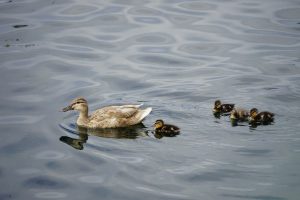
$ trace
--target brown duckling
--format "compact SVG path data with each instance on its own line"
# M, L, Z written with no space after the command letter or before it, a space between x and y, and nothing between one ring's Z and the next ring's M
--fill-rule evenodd
M216 100L214 105L213 112L216 113L227 113L231 112L234 108L234 105L236 104L222 104L220 100Z
M180 132L180 128L174 125L169 124L165 124L163 120L159 119L160 120L156 120L154 124L155 129L155 133L158 134L165 136L172 137L179 134Z
M240 108L235 108L231 111L230 118L231 120L240 121L247 121L249 116L249 112L247 110Z
M274 115L276 114L266 111L260 112L259 113L257 108L252 108L250 111L249 122L252 123L257 123L268 124L274 121Z

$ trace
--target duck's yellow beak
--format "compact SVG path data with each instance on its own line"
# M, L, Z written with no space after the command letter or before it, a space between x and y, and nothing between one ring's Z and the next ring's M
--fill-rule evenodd
M62 109L63 112L66 112L70 110L73 110L72 105L70 105Z

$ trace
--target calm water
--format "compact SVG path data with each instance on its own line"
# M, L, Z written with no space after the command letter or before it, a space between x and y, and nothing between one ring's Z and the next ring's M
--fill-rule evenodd
M300 114L300 2L296 0L205 0L201 1L177 0L117 0L105 1L89 0L85 1L75 0L0 0L0 85L1 90L0 117L1 134L0 153L0 199L63 199L148 200L161 199L212 200L216 199L229 200L298 200L300 195ZM58 112L76 96L84 96L89 102L92 110L105 105L127 103L141 103L153 107L153 111L142 126L119 130L109 130L98 132L88 132L75 128L76 113ZM215 118L210 111L216 98L248 109L255 107L277 113L274 125L251 128L246 123L232 128L228 117ZM181 134L176 137L156 138L151 131L153 122L159 117L182 128Z

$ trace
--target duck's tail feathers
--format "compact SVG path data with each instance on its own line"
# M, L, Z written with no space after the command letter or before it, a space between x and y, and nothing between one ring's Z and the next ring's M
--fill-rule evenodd
M148 116L152 110L152 109L153 108L149 107L143 110L141 110L137 113L136 117L140 123L141 122L142 122L146 116Z

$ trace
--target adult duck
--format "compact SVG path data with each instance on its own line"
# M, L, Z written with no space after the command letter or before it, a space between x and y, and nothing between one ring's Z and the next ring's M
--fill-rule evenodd
M66 107L61 111L66 112L71 110L75 110L79 111L79 116L77 120L77 125L81 127L90 128L113 128L126 127L137 124L141 123L145 118L153 109L150 107L144 109L140 109L141 105L132 105L110 106L104 107L99 109L95 111L89 116L88 109L88 103L84 98L80 97L75 99L71 102L69 106Z

